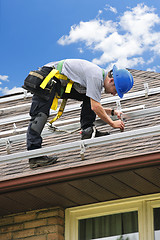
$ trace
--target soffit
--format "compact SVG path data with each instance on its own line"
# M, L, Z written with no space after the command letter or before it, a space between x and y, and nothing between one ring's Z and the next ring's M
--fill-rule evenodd
M9 192L1 193L0 198L0 216L11 214L32 210L51 207L57 206L61 206L65 208L89 204L102 202L125 198L132 197L156 193L159 193L160 189L160 165L148 167L129 170L123 171L117 171L110 173L102 174L94 176L79 178L73 180L63 181L55 183L37 186Z

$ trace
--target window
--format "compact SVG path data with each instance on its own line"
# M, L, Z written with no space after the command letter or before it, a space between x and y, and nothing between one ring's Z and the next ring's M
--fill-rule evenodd
M149 230L149 232L151 240L159 240L160 238L160 201L159 199L156 199L149 201L147 206L148 208L148 213L149 211L148 218L148 226L151 226Z
M160 208L154 208L153 212L154 214L154 236L155 240L160 240Z
M135 211L134 212L122 213L104 216L100 217L92 218L81 220L79 222L79 228L78 232L79 232L78 240L89 240L93 239L100 240L116 240L118 239L139 240L138 225L138 213L139 212Z
M112 201L71 208L66 210L65 231L65 240L160 240L160 194L155 194L151 195Z

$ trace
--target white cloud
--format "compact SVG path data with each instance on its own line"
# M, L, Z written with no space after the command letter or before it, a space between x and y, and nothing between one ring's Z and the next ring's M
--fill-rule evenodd
M151 49L152 50L154 51L155 55L160 55L160 34L157 33L156 35L157 37L157 41L155 41L155 45L152 46Z
M106 7L104 8L107 12L109 10L110 11L116 14L117 14L117 9L107 4L106 3Z
M7 75L0 75L0 81L1 79L0 83L1 87L0 86L0 91L2 95L7 95L16 93L23 92L24 90L23 88L14 86L12 89L10 89L7 87L3 87L4 82L9 82L9 81L8 77L9 78Z
M23 92L23 89L19 87L16 87L16 86L11 89L10 89L7 87L3 87L3 83L5 82L9 82L8 76L6 75L0 75L0 81L1 79L0 84L2 87L0 87L0 93L1 91L2 95L6 95L15 93L19 92Z
M147 68L147 71L158 72L160 72L160 66L158 65L154 66L150 68Z
M126 11L120 20L120 24L124 30L128 31L129 32L134 36L139 38L140 37L144 38L144 41L149 32L156 23L160 23L160 19L157 14L154 13L154 9L142 4L138 4L137 6L129 11Z
M23 89L20 87L13 87L12 89L8 89L8 87L4 87L6 88L0 88L0 90L4 96L5 95L14 94L14 93L23 92Z
M156 72L156 67L152 67L154 68L147 68L147 71Z
M98 12L98 16L97 14L96 18L100 18L99 17L102 13L104 11L100 10Z
M84 52L82 48L78 48L79 52L82 53Z
M69 34L61 37L58 42L59 44L64 45L80 42L83 42L87 47L96 52L101 52L101 57L93 59L93 62L102 65L104 64L111 65L116 62L120 67L127 67L131 68L139 64L147 64L147 60L143 58L143 54L148 51L153 57L158 54L160 56L160 31L155 31L155 26L160 25L160 18L155 12L155 8L150 8L143 4L138 4L137 6L124 12L119 18L119 22L108 20L95 19L87 22L82 21L77 25L72 26ZM107 9L111 10L111 6L106 5ZM116 14L116 9L112 9Z
M58 41L59 44L63 45L67 45L73 43L79 42L80 41L84 41L86 45L87 46L91 46L94 44L96 44L104 40L108 35L116 30L116 24L115 24L111 21L106 21L98 19L97 19L86 22L80 22L79 25L75 25L71 26L71 29L69 35L62 36Z
M132 38L136 39L140 46L143 51L145 50L145 47L153 46L156 44L160 44L159 38L160 36L160 32L155 32L153 29L156 24L160 24L160 18L156 13L155 15L154 10L152 7L151 9L145 5L141 4L138 4L134 9L133 7L132 11L126 11L120 20L120 26L127 32L132 36Z
M8 78L8 76L6 75L0 75L0 80L5 81L9 81Z
M148 59L147 64L153 63L154 61L154 57L150 57L152 58Z

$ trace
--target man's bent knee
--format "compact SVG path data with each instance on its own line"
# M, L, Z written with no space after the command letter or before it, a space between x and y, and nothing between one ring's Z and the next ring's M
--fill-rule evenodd
M31 124L31 129L38 133L40 135L43 129L48 117L47 116L45 113L41 112L37 114L37 115Z

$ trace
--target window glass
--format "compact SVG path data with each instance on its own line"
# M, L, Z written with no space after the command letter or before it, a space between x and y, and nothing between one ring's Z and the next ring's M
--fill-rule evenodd
M133 212L123 213L104 216L100 217L85 219L79 221L79 236L78 240L130 240L139 240L138 225L138 213L139 212L135 211Z
M154 208L154 232L155 240L160 240L160 208Z

